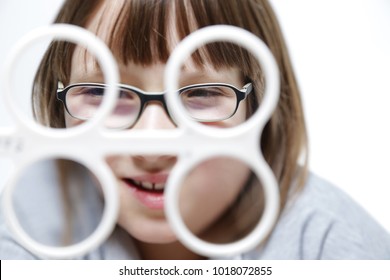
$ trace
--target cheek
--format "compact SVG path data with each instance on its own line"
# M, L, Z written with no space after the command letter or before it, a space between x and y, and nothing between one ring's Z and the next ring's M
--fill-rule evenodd
M246 120L246 103L244 102L240 102L239 106L237 109L236 113L230 118L229 119L213 123L203 123L204 125L217 127L220 128L228 128L237 126L245 122Z
M66 112L65 113L65 127L74 127L83 123L83 121L76 119L72 117Z
M246 102L240 102L239 106L235 114L231 119L232 124L235 126L240 124L244 122L245 122L246 118Z
M199 233L205 229L218 219L218 217L226 211L228 207L232 205L242 190L250 174L250 170L247 165L237 160L226 158L218 158L206 162L200 165L193 170L184 182L181 190L180 199L180 211L183 219L189 229L195 233Z
M120 170L122 166L122 169L124 168L123 166L126 166L127 163L125 162L124 157L118 156L109 156L106 158L106 162L110 168L114 173L114 174L118 174L121 170Z

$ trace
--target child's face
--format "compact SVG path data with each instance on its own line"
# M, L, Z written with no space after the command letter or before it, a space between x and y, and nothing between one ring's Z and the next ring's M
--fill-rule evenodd
M117 179L119 185L121 205L118 223L133 237L144 242L153 243L169 243L177 240L169 226L164 213L164 190L169 174L178 160L175 155L114 155L109 157L107 161ZM183 184L180 202L181 214L188 227L195 233L200 233L206 229L234 202L247 180L250 172L246 165L236 160L224 158L216 158L203 163L196 167L190 174ZM164 90L163 77L165 65L159 62L146 66L130 63L124 64L117 58L121 75L121 83L134 86L145 91L159 92ZM245 82L237 68L227 68L217 71L210 65L206 65L205 69L200 69L189 63L180 77L180 86L202 83L227 83L241 89ZM175 129L175 125L167 114L162 105L157 102L150 102L145 108L142 114L132 129ZM84 82L103 82L103 77L95 67L92 59L85 59L83 50L76 47L72 61L70 84ZM206 124L221 127L232 127L244 122L246 118L245 102L241 102L236 114L227 120ZM72 127L82 122L65 113L66 127ZM96 23L94 19L87 28L94 33L96 29ZM104 34L99 34L104 40Z

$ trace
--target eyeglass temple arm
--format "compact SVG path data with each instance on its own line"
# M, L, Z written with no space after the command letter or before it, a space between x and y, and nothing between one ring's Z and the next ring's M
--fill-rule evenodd
M245 94L245 98L246 97L252 92L253 88L253 87L252 83L247 83L247 84L243 86L242 92L246 93Z
M57 86L57 92L63 91L65 87L64 88L64 84L60 81L58 81Z

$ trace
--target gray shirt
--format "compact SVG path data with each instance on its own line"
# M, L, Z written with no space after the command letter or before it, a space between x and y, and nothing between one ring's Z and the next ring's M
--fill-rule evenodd
M270 237L265 245L236 257L236 259L390 259L390 235L368 213L341 190L311 173L304 188L298 195L291 197ZM20 221L27 221L25 227L35 228L31 233L46 237L47 242L56 242L52 239L61 235L55 232L46 230L46 224L50 222L60 227L63 223L59 215L53 220L53 213L60 212L61 198L59 190L53 187L56 183L55 171L53 165L45 164L21 180L21 185L28 185L34 181L34 188L21 188L17 195L15 206L22 209L18 213ZM84 257L86 259L139 259L131 238L127 232L117 227L109 238L101 246ZM77 217L75 229L75 235L82 239L95 228L100 219L102 203L98 196L92 194L91 189L87 187L78 194L86 198L85 202L73 206L84 208ZM0 259L35 259L37 258L19 245L12 237L4 221L4 214L0 211ZM36 209L37 213L32 213L30 209ZM35 180L34 177L45 178Z

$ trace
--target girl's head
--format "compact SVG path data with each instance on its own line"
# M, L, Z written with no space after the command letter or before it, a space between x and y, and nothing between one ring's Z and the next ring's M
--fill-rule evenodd
M117 59L121 76L121 83L135 88L141 92L163 92L163 73L165 64L175 46L187 35L202 27L218 24L234 25L245 29L256 35L266 43L275 57L280 70L281 86L281 96L277 108L259 140L263 153L279 182L283 206L293 182L303 183L305 169L298 166L298 158L306 145L306 135L299 92L281 33L269 3L265 0L183 0L157 0L88 1L67 0L56 19L56 23L68 23L84 27L105 41ZM248 202L259 203L261 192L257 191L258 201L244 197L253 195L253 182L249 168L236 160L219 158L202 163L192 172L184 183L182 211L183 218L194 232L211 237L218 229L210 230L213 224L222 224L227 214L246 221L243 227L247 227L258 219L258 213L250 213ZM118 223L137 240L147 243L169 243L175 241L175 237L169 227L163 213L163 194L157 189L162 189L172 168L177 161L176 155L113 155L106 159L118 179L121 195L121 209ZM249 83L253 86L252 92L239 105L236 112L230 118L208 121L204 124L222 127L230 127L242 123L256 110L261 99L264 83L260 68L252 57L245 50L228 43L213 43L202 48L193 55L192 59L185 63L180 79L181 87L187 87L195 84L214 83L228 84L240 90ZM55 97L59 81L66 86L82 83L103 83L103 77L96 62L85 50L65 42L54 42L47 52L38 71L33 91L34 109L35 115L42 123L54 127L68 127L76 125L82 121L70 115ZM131 125L131 129L174 129L175 125L160 100L153 100L145 104L142 112ZM246 204L245 215L254 219L243 219L242 210L230 210L236 204ZM238 236L246 231L241 229L231 235Z

